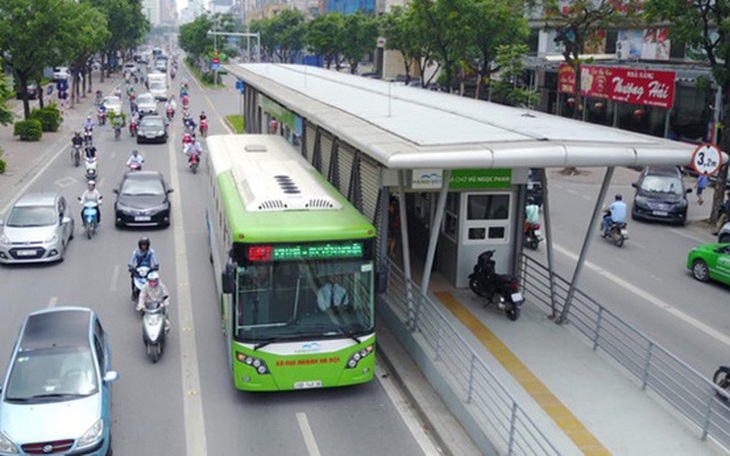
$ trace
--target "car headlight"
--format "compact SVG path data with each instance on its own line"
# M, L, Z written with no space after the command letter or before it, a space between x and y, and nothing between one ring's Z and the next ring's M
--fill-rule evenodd
M13 442L7 437L2 433L0 431L0 452L10 454L18 454L19 452L17 448Z
M78 441L77 449L79 449L87 447L97 443L103 436L104 426L103 420L100 419L90 427Z
M53 243L57 241L58 239L58 238L57 234L54 233L49 239L45 240L45 243Z
M4 234L0 234L0 243L5 244L10 244L11 242L11 240L3 233Z

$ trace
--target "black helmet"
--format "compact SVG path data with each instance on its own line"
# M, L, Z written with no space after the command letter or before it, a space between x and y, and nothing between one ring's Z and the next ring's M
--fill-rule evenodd
M617 201L621 201L622 200L622 196L621 194L617 194L616 193L615 198Z
M144 244L149 250L150 245L150 241L148 237L142 237L138 242L138 247L141 249Z
M535 204L535 200L533 196L528 196L527 199L527 204L531 204L529 205Z

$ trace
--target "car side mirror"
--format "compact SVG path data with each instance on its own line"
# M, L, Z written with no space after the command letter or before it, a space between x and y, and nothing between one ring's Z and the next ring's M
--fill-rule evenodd
M636 182L635 182L630 185L634 188L638 188L638 186Z
M112 383L118 380L119 379L119 375L117 371L109 371L104 374L103 381L106 383Z
M235 290L235 273L237 268L235 264L228 263L224 272L222 272L222 285L223 293L232 294Z

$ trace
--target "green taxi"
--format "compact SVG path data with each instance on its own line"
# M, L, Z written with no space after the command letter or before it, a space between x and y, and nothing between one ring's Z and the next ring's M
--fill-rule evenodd
M712 244L703 244L695 247L688 253L687 266L691 271L694 278L700 281L706 282L712 279L730 285L730 244L726 243L716 243Z

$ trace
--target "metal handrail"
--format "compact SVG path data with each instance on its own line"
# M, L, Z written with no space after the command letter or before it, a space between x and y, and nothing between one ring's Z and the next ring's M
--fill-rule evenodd
M393 263L389 263L388 289L385 295L388 304L393 312L410 332L412 337L430 350L430 354L443 376L457 397L470 406L468 410L500 454L515 455L533 455L540 456L561 454L505 386L493 373L444 315L441 306L436 304L427 296L421 293L415 282L406 279L404 273Z
M730 451L730 409L727 405L730 396L710 380L635 327L604 307L584 293L576 289L567 321L591 343L594 351L600 349L620 364L639 381L642 389L649 389L655 392L697 427L703 440L709 436L726 450ZM570 282L553 272L555 301L551 304L549 271L546 267L527 255L522 255L518 267L523 293L530 303L545 307L552 313L554 309L559 315L564 307Z

